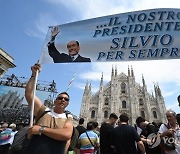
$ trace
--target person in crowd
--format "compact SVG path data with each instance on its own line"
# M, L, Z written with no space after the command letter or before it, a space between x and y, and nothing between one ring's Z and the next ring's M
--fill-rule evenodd
M176 119L179 126L180 126L180 114L179 112L176 116Z
M88 122L87 125L87 131L80 135L79 140L80 154L94 154L94 153L99 147L99 138L97 134L93 132L95 131L93 131L94 129L94 122Z
M77 125L76 128L78 130L79 134L79 136L86 131L86 128L84 126L84 118L80 118L79 121L78 127ZM74 153L79 154L80 152L81 151L77 148L76 148Z
M17 132L16 125L17 124L13 123L9 125L9 129L10 128L16 133Z
M141 136L141 140L142 140L145 146L146 152L148 154L162 154L162 152L159 146L153 147L151 147L151 143L150 145L147 141L148 136L152 134L156 134L155 133L157 134L158 130L158 128L154 125L146 120L144 119L146 118L144 118L140 116L140 118L139 116L136 120L136 124L143 130L140 135Z
M47 46L48 46L48 50L49 54L53 59L54 63L71 62L91 62L90 58L83 57L79 54L80 46L78 41L74 40L70 41L67 45L67 47L69 55L64 53L60 53L55 46L55 39L58 34L60 31L58 27L53 27L51 31L51 39Z
M114 149L112 148L111 147L110 142L111 142L110 140L111 136L111 132L114 128L116 122L118 118L118 117L115 113L111 113L107 122L102 123L101 127L100 128L100 153L103 154L112 154L114 153Z
M70 143L71 135L72 137L73 127L72 122L73 118L71 114L66 115L65 110L69 103L69 98L70 100L68 93L64 92L63 92L59 94L58 95L54 102L54 108L51 110L43 105L42 101L36 96L35 95L34 102L34 114L37 120L38 119L39 119L36 124L29 128L28 133L28 137L31 138L30 142L28 146L23 153L24 154L64 154L66 151L68 147L66 143ZM32 75L29 80L26 86L25 92L25 96L28 103L30 107L31 107L33 99L33 95L34 87L36 72L40 72L41 70L41 65L39 64L35 64L35 65L31 67ZM44 115L45 111L50 111L45 114ZM40 119L38 118L41 117Z
M79 121L79 123L77 127L75 128L78 130L79 134L79 136L86 131L86 128L82 125L84 125L84 118L80 118Z
M168 122L167 124L162 124L159 129L160 136L163 142L164 140L164 142L165 143L161 144L161 148L163 149L165 154L179 154L180 152L180 144L179 144L180 142L178 141L179 137L179 125L177 124L176 113L174 111L170 110L169 109L166 113L166 115ZM171 144L173 148L168 148L169 146L167 148L166 143ZM174 140L173 141L173 142L170 141Z
M180 107L180 94L177 98L179 107Z
M10 128L8 128L8 124L7 123L3 123L1 127L2 127L2 130L0 134L0 154L8 154L9 149L14 139L15 132Z
M121 114L119 118L120 120L120 125L113 129L112 134L111 146L115 148L115 154L138 154L137 147L136 149L135 142L136 142L138 146L141 151L142 154L146 154L145 149L143 142L142 142L140 137L136 131L135 128L127 124L129 119L127 115L125 114Z
M99 138L100 136L100 134L98 126L98 122L95 121L93 122L94 126L94 130L93 130L98 136ZM98 149L93 153L95 154L99 154L100 153L100 149Z
M94 130L93 130L98 136L99 138L100 134L98 126L98 122L95 121L93 122L94 126Z

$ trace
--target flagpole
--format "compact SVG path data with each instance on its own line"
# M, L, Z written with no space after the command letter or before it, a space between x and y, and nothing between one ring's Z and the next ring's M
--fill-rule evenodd
M66 91L67 93L75 77L76 73L77 72L75 72L70 82Z
M39 73L37 69L35 76L35 80L34 85L33 94L31 106L30 119L30 127L32 127L34 122L34 104L36 89L37 81L38 75Z

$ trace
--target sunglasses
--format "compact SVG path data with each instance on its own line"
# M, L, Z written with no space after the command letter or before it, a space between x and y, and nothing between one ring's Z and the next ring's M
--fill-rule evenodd
M56 100L60 100L64 99L65 101L69 101L69 98L60 96L56 98Z

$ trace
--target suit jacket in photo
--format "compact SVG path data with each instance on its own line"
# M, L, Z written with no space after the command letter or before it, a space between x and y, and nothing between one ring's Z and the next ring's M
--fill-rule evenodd
M53 41L51 44L49 41L48 46L48 50L49 54L53 59L54 63L60 63L67 62L91 62L90 58L83 57L79 55L78 56L74 61L72 61L72 60L71 56L68 55L64 53L60 53L56 48Z

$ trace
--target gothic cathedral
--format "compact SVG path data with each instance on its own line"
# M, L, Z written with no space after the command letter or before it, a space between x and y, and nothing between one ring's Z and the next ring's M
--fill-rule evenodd
M100 124L108 119L110 113L115 113L119 116L121 113L125 113L129 116L130 120L129 122L131 125L135 124L136 119L138 116L142 116L150 122L161 122L166 123L166 109L164 99L161 93L160 87L158 85L154 85L154 91L155 95L148 92L143 75L142 78L142 86L136 82L133 70L128 68L128 75L122 73L118 75L117 72L117 68L112 68L111 81L104 85L103 82L103 73L101 78L99 90L94 94L91 93L91 84L86 84L82 100L80 115L80 117L84 118L86 123L89 121L96 121Z

